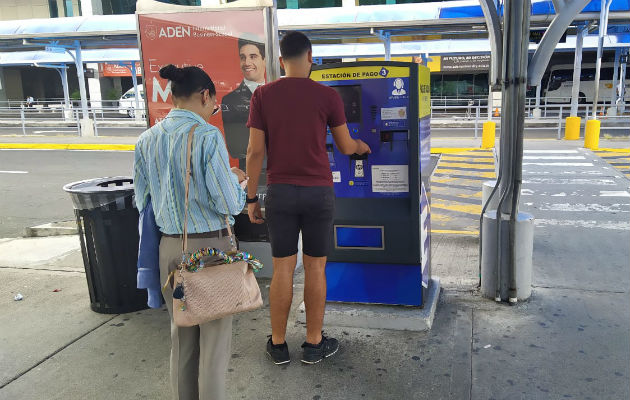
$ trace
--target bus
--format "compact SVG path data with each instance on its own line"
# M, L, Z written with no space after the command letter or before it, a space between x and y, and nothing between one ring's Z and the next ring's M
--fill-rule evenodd
M542 95L545 99L545 103L570 103L572 98L573 76L574 67L573 64L560 64L550 67L549 72L549 77L543 85L543 91ZM595 90L595 64L583 64L581 71L579 97L578 99L579 103L592 103L594 98ZM599 101L609 102L611 97L613 87L614 63L602 63L600 71L599 94ZM626 76L625 83L625 93L624 100L630 102L630 79Z

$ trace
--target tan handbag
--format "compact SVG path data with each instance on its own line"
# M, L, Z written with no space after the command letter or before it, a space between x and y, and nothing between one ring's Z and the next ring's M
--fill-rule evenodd
M263 305L261 293L254 274L254 269L259 269L263 265L247 253L237 252L233 235L227 215L226 220L228 232L232 245L232 251L228 252L207 248L199 250L191 254L187 254L187 234L188 200L191 170L190 162L193 134L197 124L189 132L186 157L185 212L182 246L182 261L177 270L174 271L173 318L176 325L182 327L188 327L197 325L238 313L259 308ZM172 280L169 276L166 285Z

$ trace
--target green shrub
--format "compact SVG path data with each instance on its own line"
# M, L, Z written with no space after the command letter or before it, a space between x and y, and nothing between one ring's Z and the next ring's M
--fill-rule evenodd
M121 93L115 88L109 88L104 95L104 100L117 100L121 97Z

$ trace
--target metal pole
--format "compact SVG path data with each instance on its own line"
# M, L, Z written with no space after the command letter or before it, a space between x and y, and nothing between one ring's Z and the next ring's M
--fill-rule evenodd
M625 81L627 76L627 72L628 58L630 52L626 49L624 52L624 59L620 67L620 80L618 86L618 97L616 101L618 115L622 115L625 111Z
M264 42L269 45L265 46L266 74L266 78L267 82L272 82L280 78L280 72L279 55L280 57L279 46L278 24L277 15L277 0L272 0L273 6L264 8L264 29L266 37Z
M25 114L24 107L25 106L21 105L20 113L22 126L23 135L26 136L25 123Z
M137 120L141 119L142 115L139 104L139 98L140 94L138 90L137 78L136 69L136 62L134 61L132 62L131 63L131 68L132 80L134 88L135 96L135 109L134 118Z
M67 67L62 69L62 73L61 76L64 94L64 103L66 107L66 108L70 108L70 102L69 89L68 82Z
M536 87L536 91L535 108L534 117L538 119L541 115L540 109L541 91L541 85L540 82Z
M492 120L492 115L493 97L492 86L490 86L489 89L488 99L487 116L487 120L490 121Z
M557 139L560 140L561 140L561 136L562 120L562 105L560 105L560 109L558 117L558 122Z
M65 67L60 68L56 68L56 71L59 73L63 89L64 95L64 111L70 108L69 92L67 74L67 67L63 66Z
M479 106L475 107L476 110L475 115L474 138L477 139L478 137L478 125L480 114L480 110Z
M387 32L383 34L384 39L385 55L385 61L390 61L391 59L391 39L390 34Z
M94 109L92 110L94 122L94 136L97 137L98 137L97 119L96 114L96 110Z
M571 117L577 117L578 107L580 86L581 76L581 70L583 47L583 43L584 33L587 27L583 26L579 26L577 30L576 43L576 47L574 61L574 67L572 88L571 111Z
M78 135L81 136L81 127L79 114L79 110L73 110L73 112L75 119L77 125Z
M507 256L508 268L510 272L508 298L511 305L517 302L516 281L515 230L522 180L523 135L528 56L528 42L521 39L529 36L529 22L531 5L530 0L514 1L505 2L504 21L504 37L503 84L501 132L501 161L499 167L501 174L507 178L498 184L501 195L497 208L497 234L496 238L497 258L497 274L496 299L501 299L501 260L503 256ZM504 242L502 232L502 219L509 216L508 242Z
M89 117L87 98L83 65L81 47L80 42L75 41L75 63L77 70L78 80L81 99L81 107L83 119L87 120Z
M601 61L603 50L604 35L606 35L608 22L609 8L612 0L601 0L601 7L599 27L599 38L598 43L596 67L594 84L595 88L593 103L592 119L596 119L598 108L597 104L599 99L599 87L600 77Z
M619 75L620 63L621 51L620 47L615 49L614 63L613 80L611 92L611 102L610 100L611 107L614 107L617 97L617 88Z

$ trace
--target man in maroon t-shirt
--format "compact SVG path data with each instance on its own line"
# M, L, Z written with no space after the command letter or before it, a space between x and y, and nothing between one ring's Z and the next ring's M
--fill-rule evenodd
M262 215L256 192L264 155L267 150L267 193L265 202L266 216L272 250L274 270L270 290L270 305L272 334L267 344L267 352L276 364L288 363L290 359L285 337L287 321L293 294L293 275L297 260L298 235L302 232L303 256L305 275L304 299L306 310L307 330L302 359L304 363L313 364L336 353L339 346L337 339L322 336L322 329L326 295L325 265L331 239L335 197L330 167L326 150L326 127L330 127L336 145L342 153L348 155L369 153L370 149L364 141L352 139L347 128L343 102L335 90L309 79L312 63L312 49L310 41L303 33L293 31L285 34L280 43L280 62L286 73L286 77L256 89L252 96L248 124L250 133L246 164L248 177L247 198L249 216L252 223L263 223Z

